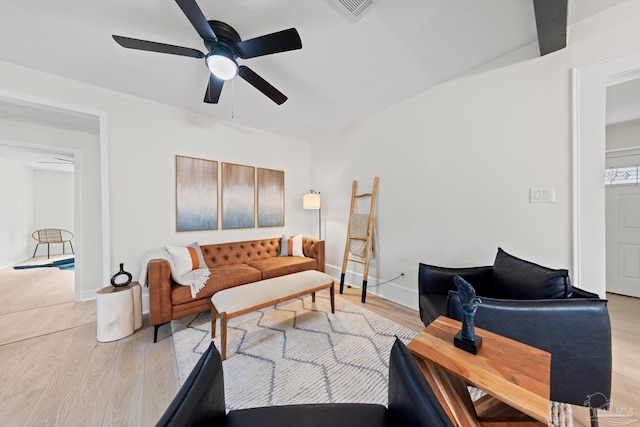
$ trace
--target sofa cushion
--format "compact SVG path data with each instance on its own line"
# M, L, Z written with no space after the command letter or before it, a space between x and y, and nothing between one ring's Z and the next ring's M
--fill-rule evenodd
M199 299L209 297L219 290L254 282L262 279L262 273L258 270L246 264L233 264L212 268L210 270L210 276L206 283L204 288L199 291L195 298ZM173 306L193 301L189 286L184 286L173 284L171 291L171 298Z
M539 299L562 298L571 297L572 291L568 271L564 269L552 269L512 256L499 247L493 267L493 293L497 298L514 299Z
M313 270L317 269L317 260L314 258L286 256L288 257L279 257L269 258L257 261L253 261L249 263L250 266L262 272L262 279L266 279L308 270Z
M238 264L245 264L249 262L271 257L276 257L279 255L281 238L264 239L249 241L223 243L203 245L201 247L207 266L210 268L227 265Z

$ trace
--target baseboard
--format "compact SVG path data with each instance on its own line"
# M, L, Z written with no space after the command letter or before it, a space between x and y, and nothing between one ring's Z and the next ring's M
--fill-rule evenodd
M28 260L32 258L28 255L23 255L19 257L12 260L6 261L1 264L0 265L0 269L4 269L7 268L12 267L20 263Z
M418 296L417 287L415 290L407 287L395 281L379 280L369 277L367 285L367 293L371 293L412 309L418 310ZM345 274L345 285L349 284L354 288L361 289L363 278L363 274L347 270ZM327 264L324 271L339 282L341 274L341 268L337 266ZM405 279L396 279L400 282Z

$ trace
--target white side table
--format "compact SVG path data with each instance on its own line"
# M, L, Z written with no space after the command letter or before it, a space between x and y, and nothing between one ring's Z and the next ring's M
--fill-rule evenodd
M133 334L136 330L142 327L141 285L137 282L133 282L126 286L117 288L112 286L105 287L97 291L96 299L97 309L97 340L100 342L107 342L117 340Z

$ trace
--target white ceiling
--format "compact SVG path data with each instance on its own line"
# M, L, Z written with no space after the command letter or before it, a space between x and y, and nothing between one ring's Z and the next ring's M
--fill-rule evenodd
M0 59L69 78L280 134L311 141L516 49L537 40L532 0L376 0L359 21L348 20L329 0L199 0L198 4L207 18L223 21L231 25L246 39L292 27L300 32L303 49L238 62L246 64L290 98L279 107L239 77L226 83L218 106L202 103L209 73L203 60L127 49L116 44L111 36L115 34L204 50L202 41L174 0L27 0L2 0L0 19ZM624 0L569 0L569 24L576 22Z
M74 157L73 153L66 152L58 150L36 149L7 144L0 141L0 157L33 169L42 170L47 170L61 172L74 172Z

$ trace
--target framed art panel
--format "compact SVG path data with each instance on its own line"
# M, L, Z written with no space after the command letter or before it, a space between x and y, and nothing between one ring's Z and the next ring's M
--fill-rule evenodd
M284 171L280 171L260 168L257 168L257 205L258 227L265 227L284 226Z
M222 229L252 228L255 227L255 168L251 166L247 166L228 163L222 163L221 175L222 201Z
M214 161L181 156L176 156L176 231L216 230L218 226L218 197L217 193L218 177L218 162Z

